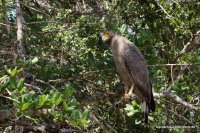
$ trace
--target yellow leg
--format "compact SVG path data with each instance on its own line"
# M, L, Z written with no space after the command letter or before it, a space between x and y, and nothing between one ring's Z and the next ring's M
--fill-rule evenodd
M121 101L127 101L125 100L135 95L133 93L134 87L134 83L131 87L130 89L126 84L124 88L125 88L125 93L123 97L122 96Z
M127 85L125 85L124 90L125 90L125 94L121 97L119 102L115 103L118 105L122 106L125 101L126 103L128 99L131 100L129 98L133 97L131 98L135 97L135 94L133 92L134 88L134 84L133 83L130 89Z
M133 83L128 93L129 96L132 95L134 87L134 85Z

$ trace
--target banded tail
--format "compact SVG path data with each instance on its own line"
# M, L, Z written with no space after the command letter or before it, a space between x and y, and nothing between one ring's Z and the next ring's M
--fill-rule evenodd
M142 117L142 121L146 124L148 124L148 112L150 111L151 112L155 112L155 102L153 98L153 94L151 91L151 98L149 103L147 105L147 103L144 99L141 104Z

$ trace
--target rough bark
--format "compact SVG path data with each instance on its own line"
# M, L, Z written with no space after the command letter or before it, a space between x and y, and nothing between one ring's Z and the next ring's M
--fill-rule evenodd
M4 23L6 27L6 29L8 33L9 35L10 33L10 27L8 19L7 12L6 4L5 0L2 0L2 11L4 19Z
M21 11L20 2L19 0L15 0L16 4L16 15L17 31L17 39L16 44L18 57L21 59L25 59L25 50L23 44L23 27L22 20L23 20Z

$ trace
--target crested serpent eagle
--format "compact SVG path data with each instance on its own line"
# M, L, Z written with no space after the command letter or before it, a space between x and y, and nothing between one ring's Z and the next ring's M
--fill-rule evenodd
M126 38L113 31L108 31L101 33L102 41L111 45L111 47L115 62L117 69L125 85L124 90L125 88L125 97L127 97L131 94L134 93L140 100L141 98L141 106L142 118L143 122L147 124L148 122L148 113L149 111L154 112L155 110L155 104L152 91L152 87L151 82L149 78L149 73L147 67L147 65L143 56L137 47L131 42Z

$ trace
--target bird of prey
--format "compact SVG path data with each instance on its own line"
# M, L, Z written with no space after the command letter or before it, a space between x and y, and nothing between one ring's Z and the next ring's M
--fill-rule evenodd
M115 62L117 69L125 85L124 90L125 88L125 97L127 97L131 94L134 93L140 100L141 98L141 105L142 119L143 123L147 124L148 122L148 113L149 111L154 112L155 110L155 104L152 91L152 87L151 82L149 78L149 72L147 68L147 65L143 56L138 48L131 42L126 38L113 31L106 31L102 33L101 32L102 41L111 45L111 47Z

